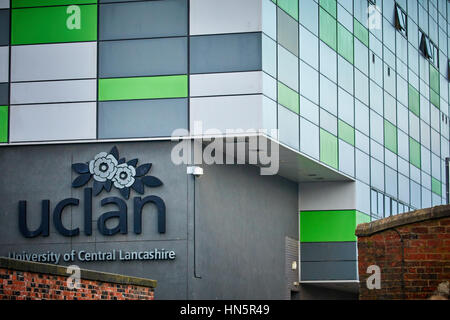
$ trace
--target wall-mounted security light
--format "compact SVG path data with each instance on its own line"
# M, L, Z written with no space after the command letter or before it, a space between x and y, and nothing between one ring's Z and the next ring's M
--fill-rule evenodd
M297 261L293 261L291 266L292 270L297 270Z
M203 169L203 168L196 166L188 166L187 169L187 173L188 175L192 175L197 178L202 176L204 172Z

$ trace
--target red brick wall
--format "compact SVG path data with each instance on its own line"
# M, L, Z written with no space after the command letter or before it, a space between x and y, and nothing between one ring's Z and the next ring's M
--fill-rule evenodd
M367 237L358 237L358 251L360 286L360 299L428 299L436 289L439 283L450 280L450 217L439 218L396 227L404 240L404 261L403 276L404 290L402 290L402 251L400 237L392 228L379 232ZM378 265L381 269L381 289L369 290L366 285L366 279L372 275L365 272L370 265Z
M80 279L80 289L68 289L66 282L68 277L36 273L24 272L0 268L0 300L8 299L15 300L33 300L40 299L63 300L154 300L154 290L153 288L103 282L86 280Z

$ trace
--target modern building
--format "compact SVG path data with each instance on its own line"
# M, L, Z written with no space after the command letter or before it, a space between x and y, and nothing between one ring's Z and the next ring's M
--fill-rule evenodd
M449 3L444 0L164 0L154 1L98 0L0 0L0 225L0 255L63 264L67 264L158 280L156 299L212 299L355 298L358 278L355 225L412 210L446 203L447 182L445 160L449 155ZM228 130L235 130L222 148L214 151L232 160L229 164L175 163L174 152L181 145L171 137L179 137L189 151L211 151L210 141L200 138L220 136ZM276 175L260 175L267 163L250 161L250 153L259 157L268 151L278 155ZM269 138L270 147L252 145L253 138ZM245 150L247 157L235 156L234 150Z

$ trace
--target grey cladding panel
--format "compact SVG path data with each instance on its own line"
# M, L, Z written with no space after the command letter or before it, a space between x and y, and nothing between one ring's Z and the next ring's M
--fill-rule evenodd
M172 36L183 36L187 35L188 16L187 4L187 0L165 0L163 1L146 1L131 3L117 3L100 5L99 36L99 40L125 39L142 38Z
M338 261L334 262L301 262L301 280L304 281L335 280L356 280L357 276L357 261Z
M332 261L353 260L357 260L356 254L357 248L356 242L326 242L322 243L301 243L301 261L304 262Z
M187 114L188 110L187 103L187 99L162 99L158 100L145 100L129 101L101 102L99 105L99 138L133 138L142 137L171 136L173 130L180 128L187 128Z
M216 35L191 37L190 46L190 61L191 73L233 72L238 71L254 71L262 69L262 59L261 55L262 51L261 37L261 33L242 33L240 34Z
M277 37L280 44L298 57L299 55L299 34L298 36L299 29L297 21L292 18L282 10L278 7L278 18L277 27L278 33Z
M110 41L100 43L99 52L100 52L99 67L100 78L112 77L143 76L160 75L187 74L187 38L181 38L150 39L140 40Z
M10 31L10 16L9 9L3 9L5 10L0 10L0 46L9 45Z
M0 83L0 105L8 105L9 85L8 83Z

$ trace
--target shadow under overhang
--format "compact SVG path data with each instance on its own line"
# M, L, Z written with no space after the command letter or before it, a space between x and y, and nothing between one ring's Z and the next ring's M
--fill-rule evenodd
M337 170L322 163L282 143L275 139L264 134L234 134L232 135L214 135L192 136L188 138L201 143L205 147L213 141L217 139L224 139L223 144L223 148L217 147L215 152L220 152L227 158L232 158L236 164L248 164L257 166L261 168L267 168L271 166L259 161L263 155L276 156L272 152L274 148L278 150L278 154L279 168L276 174L292 181L301 183L310 182L354 182L355 180L349 176L342 173ZM257 163L250 161L250 153L257 154ZM257 139L257 143L256 141L251 139ZM241 151L239 154L237 150Z

